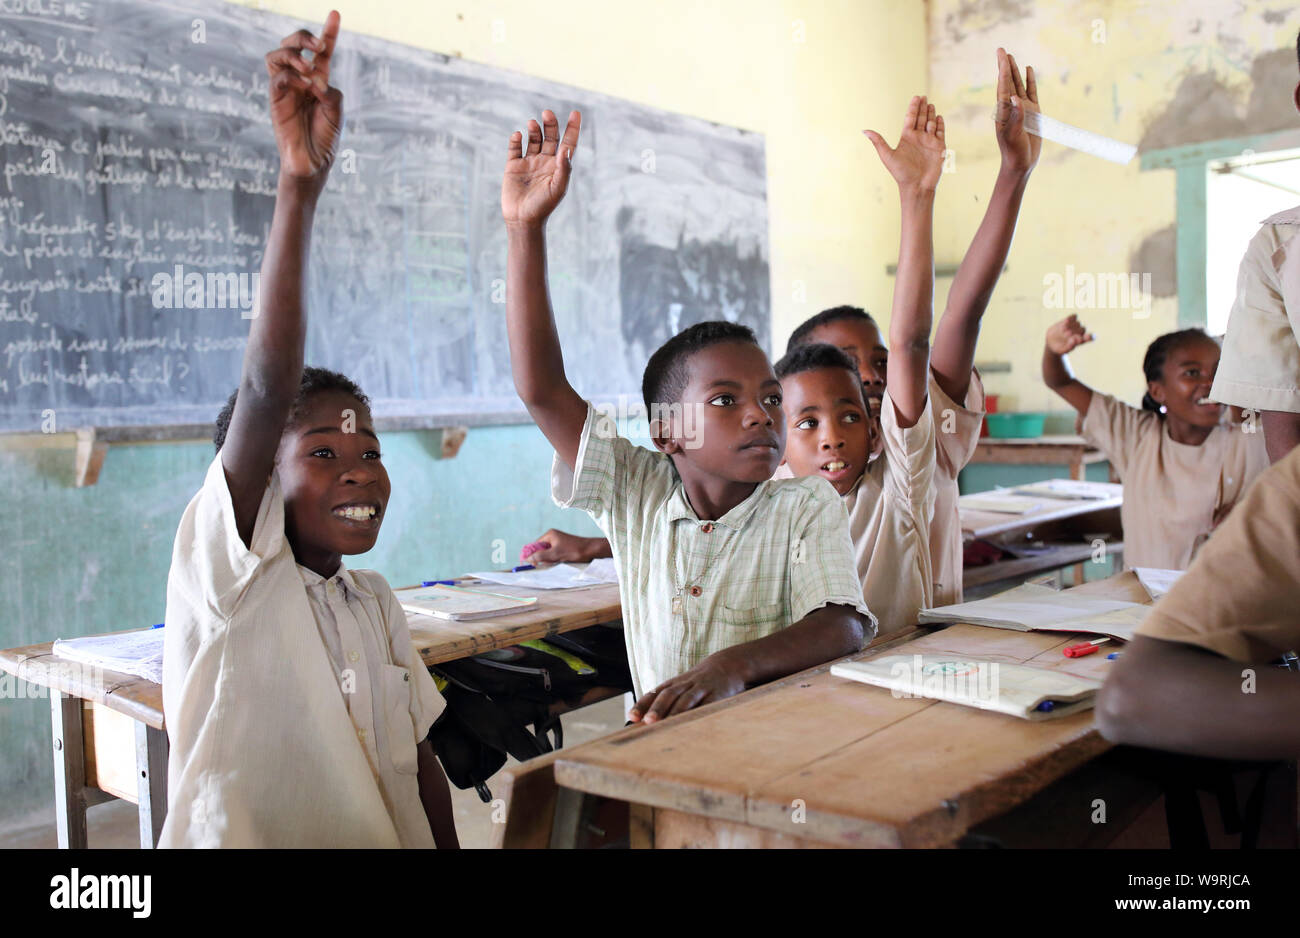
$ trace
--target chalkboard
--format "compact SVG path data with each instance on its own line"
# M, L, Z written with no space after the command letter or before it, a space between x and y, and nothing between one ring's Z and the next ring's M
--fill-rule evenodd
M582 393L600 401L639 400L640 375L649 353L675 331L694 322L719 318L748 324L768 346L770 309L764 143L759 135L348 32L345 21L332 78L345 94L345 129L338 161L317 212L311 260L307 361L348 373L372 396L379 417L519 411L510 376L504 317L505 240L498 203L507 136L548 105L561 115L580 107L585 121L569 195L549 227L551 290L570 379ZM5 0L0 12L0 431L209 422L237 382L261 254L271 216L278 162L266 112L265 52L304 22L218 2L161 4L131 0Z

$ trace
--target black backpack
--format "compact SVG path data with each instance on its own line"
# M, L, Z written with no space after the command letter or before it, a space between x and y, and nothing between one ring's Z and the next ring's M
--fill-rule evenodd
M630 692L632 684L621 627L594 626L435 665L429 669L448 705L428 735L450 782L461 789L474 788L485 803L492 799L486 781L504 765L507 754L522 762L563 746L562 726L556 709L571 710L592 688L605 687Z

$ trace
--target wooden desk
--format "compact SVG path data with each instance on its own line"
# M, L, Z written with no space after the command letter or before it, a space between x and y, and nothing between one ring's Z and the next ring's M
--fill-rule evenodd
M1122 558L1123 545L1120 512L1122 501L1122 486L1118 484L1094 483L1100 490L1108 492L1108 497L1091 500L1068 500L1044 498L1041 509L1020 515L976 510L963 506L963 500L987 493L969 493L958 500L960 519L964 541L983 539L999 545L1030 538L1055 545L1054 549L1035 556L1019 557L963 570L963 587L973 587L1075 565L1075 583L1083 582L1083 564L1093 553L1092 541L1086 535L1107 534L1106 552L1109 557Z
M583 815L575 801L594 794L630 803L633 846L870 847L934 847L954 844L972 825L1005 812L1110 747L1094 728L1092 711L1040 723L926 699L895 698L886 690L831 676L827 665L648 727L635 727L554 755L551 765L559 790L552 844L573 842L566 827ZM1060 652L1076 635L1019 632L957 625L853 656L945 652L1052 668L1100 679L1113 664L1103 654L1068 660ZM1076 588L1093 594L1134 601L1148 601L1135 575L1130 572Z
M50 688L58 843L61 848L87 847L86 808L116 797L139 805L141 847L155 847L165 818L168 750L160 684L120 672L93 670L54 655L52 642L0 651L0 668L30 683ZM531 639L622 620L617 585L603 585L573 590L536 592L538 604L520 613L462 623L416 616L410 619L412 640L424 663L429 666Z
M1049 435L1033 438L998 438L984 437L980 439L971 463L1068 465L1071 479L1084 480L1084 466L1091 464L1106 461L1106 456L1080 436L1072 435Z

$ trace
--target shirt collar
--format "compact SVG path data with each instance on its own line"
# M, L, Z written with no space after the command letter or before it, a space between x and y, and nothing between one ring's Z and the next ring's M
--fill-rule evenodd
M333 576L328 578L323 577L314 571L300 564L296 566L300 576L307 587L322 587L331 582L337 583L342 592L345 600L349 599L353 593L370 595L370 591L362 585L341 562L339 568Z
M743 528L757 508L768 496L768 490L772 482L766 481L759 484L751 495L714 522L738 530ZM681 520L688 520L698 524L701 520L690 505L685 493L683 485L679 479L673 490L664 509L667 522L672 523Z
M1275 214L1264 220L1261 224L1268 225L1300 225L1300 205Z

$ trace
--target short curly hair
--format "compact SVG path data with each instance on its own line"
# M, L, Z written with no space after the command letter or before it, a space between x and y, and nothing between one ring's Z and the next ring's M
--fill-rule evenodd
M643 374L642 387L644 402L648 413L654 413L656 405L677 403L689 380L687 362L691 355L705 348L724 342L741 342L758 345L754 332L744 325L725 321L705 321L693 325L673 336L652 354Z
M856 365L849 355L836 346L824 343L809 343L797 345L775 364L774 368L777 378L783 380L788 376L822 368L842 368L851 373L854 378L858 378L859 373Z
M800 324L791 335L787 344L787 353L801 345L812 342L812 333L822 326L846 320L860 322L880 329L877 321L864 309L849 305L842 305L821 311Z
M368 410L370 405L370 400L356 383L339 372L314 366L306 366L303 370L298 392L291 407L286 427L293 426L300 415L307 400L314 394L332 391L341 391L353 396ZM239 391L237 387L231 394L217 417L213 437L215 448L219 452L224 443Z

